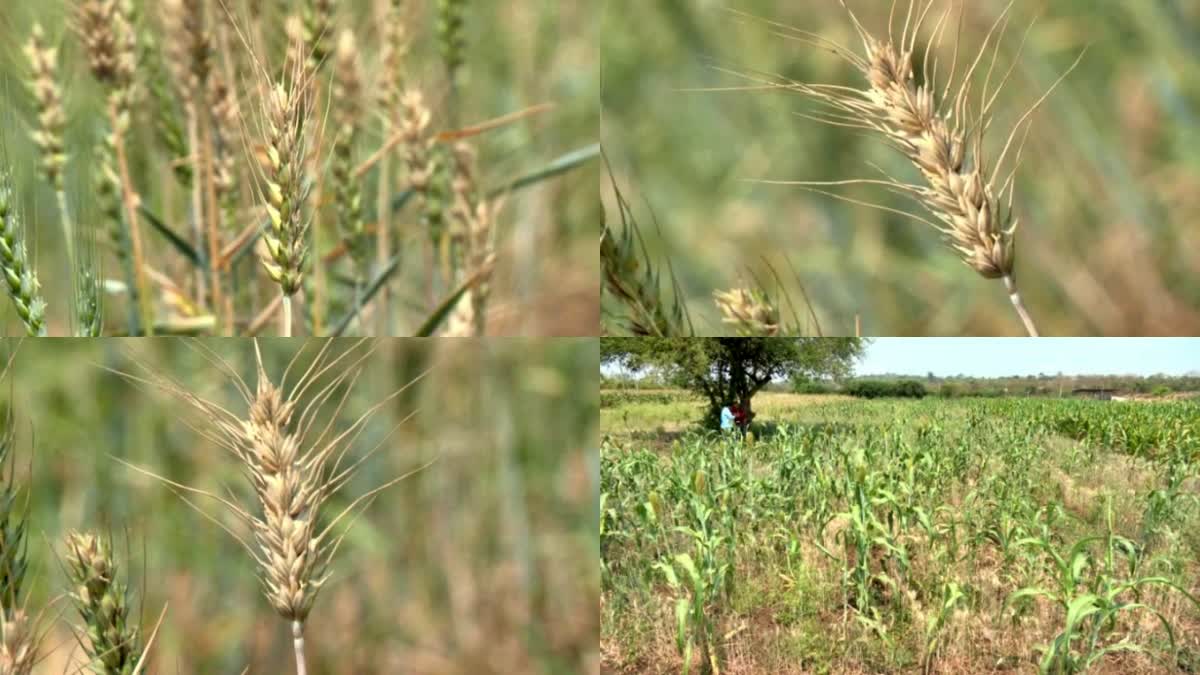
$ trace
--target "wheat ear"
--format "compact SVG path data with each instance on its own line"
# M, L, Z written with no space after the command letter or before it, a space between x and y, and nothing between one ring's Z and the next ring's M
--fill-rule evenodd
M58 83L58 49L47 44L45 32L39 22L35 22L24 51L30 63L32 77L30 83L36 106L38 125L32 137L40 152L42 173L55 191L68 258L74 260L74 245L73 227L64 189L63 172L67 159L64 144L64 135L66 119L61 90Z
M19 216L10 175L0 169L0 270L3 274L5 286L29 335L42 336L46 335L45 316L45 303L40 294L40 285L36 273L31 266L26 244L27 234Z
M88 639L82 641L93 671L103 675L128 675L135 672L141 657L138 629L130 611L127 587L119 578L118 569L112 557L111 543L95 533L71 531L65 538L65 569L73 589L71 595L82 622L77 630Z
M336 128L331 170L338 231L354 265L355 290L354 301L356 307L360 304L363 286L368 272L367 241L362 212L362 199L359 178L354 175L357 130L362 118L362 83L358 48L353 32L346 28L339 36L335 54L335 66L333 88L333 102Z
M818 188L859 183L881 185L914 198L932 218L904 213L937 229L965 263L986 279L1002 279L1026 331L1034 337L1038 331L1018 292L1014 270L1017 218L1013 215L1014 177L1032 113L1037 109L1062 78L1015 123L994 164L985 157L984 138L992 120L992 108L1012 72L1012 67L992 86L1002 36L1008 24L1010 4L990 28L974 60L959 73L959 44L944 87L933 81L939 66L931 51L940 44L952 14L948 8L936 21L923 55L917 51L918 34L929 19L936 0L910 0L899 37L890 29L885 37L877 37L865 28L844 0L838 1L846 10L863 45L863 55L809 32L784 29L787 35L832 51L862 73L868 85L864 89L828 84L811 84L788 81L776 85L813 97L829 106L827 113L811 116L826 123L878 133L917 166L926 182L914 185L894 179L791 183L829 194ZM991 50L991 56L982 90L975 91L975 77ZM924 65L919 79L916 64Z
M269 227L264 233L265 253L262 260L269 277L279 285L282 297L282 335L290 337L292 332L292 296L302 288L304 269L308 256L308 233L310 222L302 210L310 189L305 180L305 165L308 155L313 99L309 90L312 84L311 73L303 60L295 60L288 82L268 82L270 89L264 94L262 130L266 141L266 167L263 177L263 196L269 219Z
M776 337L781 333L780 311L765 293L758 289L736 288L722 292L714 292L714 301L722 316L722 322L735 327L740 335L747 336Z
M7 675L29 675L36 661L40 638L37 632L37 621L30 618L23 607L22 591L27 567L27 533L24 508L18 504L19 491L15 484L11 451L14 438L14 427L11 409L6 409L3 419L4 428L0 432L0 468L5 472L0 482L0 673Z
M215 367L231 377L247 408L241 416L212 401L201 399L179 384L152 372L150 380L123 373L125 377L158 387L192 406L206 418L203 427L192 426L198 433L231 453L245 468L254 496L253 504L244 506L224 497L183 485L136 467L131 467L179 489L217 500L253 532L253 544L233 534L257 564L264 594L272 608L290 624L299 673L305 673L303 626L328 576L329 567L346 531L336 531L342 520L355 514L378 493L415 472L399 476L351 500L339 514L323 519L321 509L355 474L359 468L386 440L358 460L346 461L346 455L373 415L423 378L423 374L375 404L347 426L334 428L373 348L362 348L363 341L340 353L331 352L332 341L323 341L319 351L294 384L287 385L288 375L304 350L299 351L278 382L268 375L256 340L255 344L256 385L253 389L220 357L197 342L197 347ZM317 422L322 410L332 412L326 423Z
M600 248L602 271L602 290L615 297L625 308L621 329L636 336L686 337L694 333L686 307L680 301L681 293L669 261L668 269L674 292L674 299L669 303L662 291L661 276L648 252L632 210L609 167L610 181L617 203L622 228L618 231L605 222L601 233ZM608 325L602 325L602 333L609 334Z

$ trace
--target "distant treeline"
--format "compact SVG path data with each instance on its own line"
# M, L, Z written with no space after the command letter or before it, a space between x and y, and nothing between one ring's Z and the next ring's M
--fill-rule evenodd
M601 408L614 407L630 403L643 403L666 404L681 402L690 402L698 400L696 395L683 390L618 387L610 387L604 383L600 392L600 404Z
M1200 392L1200 377L1134 376L1068 376L1048 375L1000 378L954 377L934 377L918 378L884 375L849 379L842 382L820 381L803 381L774 384L773 390L813 394L840 393L867 398L940 396L949 398L960 397L985 397L1026 396L1047 397L1068 396L1078 389L1106 389L1118 394L1142 394L1165 395L1177 392Z
M1118 394L1143 394L1164 395L1176 392L1200 392L1200 376L1080 376L1052 374L996 378L961 376L940 377L930 374L922 378L903 375L883 375L845 379L841 381L823 380L809 380L789 382L775 382L767 387L768 391L814 394L845 394L867 398L940 396L949 398L967 397L1040 396L1045 397L1070 396L1075 389L1109 389ZM673 385L651 374L638 378L632 378L624 375L602 376L602 389L614 390L657 389L670 389Z
M924 398L928 393L927 389L921 382L913 380L897 380L893 381L875 380L857 380L845 384L841 392L854 397L871 399L880 398Z

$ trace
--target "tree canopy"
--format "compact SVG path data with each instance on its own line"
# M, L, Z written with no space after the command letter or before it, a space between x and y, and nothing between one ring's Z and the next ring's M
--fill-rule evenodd
M863 352L866 342L857 338L601 338L601 359L603 364L620 366L634 372L653 368L675 385L695 391L707 397L710 403L709 418L714 419L723 405L735 403L750 411L752 396L774 380L802 377L838 377L850 374L854 362Z

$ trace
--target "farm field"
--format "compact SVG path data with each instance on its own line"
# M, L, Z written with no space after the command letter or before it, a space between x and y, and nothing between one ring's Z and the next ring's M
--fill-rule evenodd
M614 673L982 673L1187 673L1200 671L1200 409L1195 401L1129 403L1023 398L864 402L834 397L763 394L755 397L756 438L740 439L695 431L703 401L664 391L653 397L603 392L601 474L602 671Z

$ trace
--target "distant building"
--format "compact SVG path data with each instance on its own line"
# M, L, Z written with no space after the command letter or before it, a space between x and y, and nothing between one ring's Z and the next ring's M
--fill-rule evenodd
M1104 388L1078 388L1073 390L1072 396L1079 398L1087 398L1107 401L1113 399L1117 390Z

